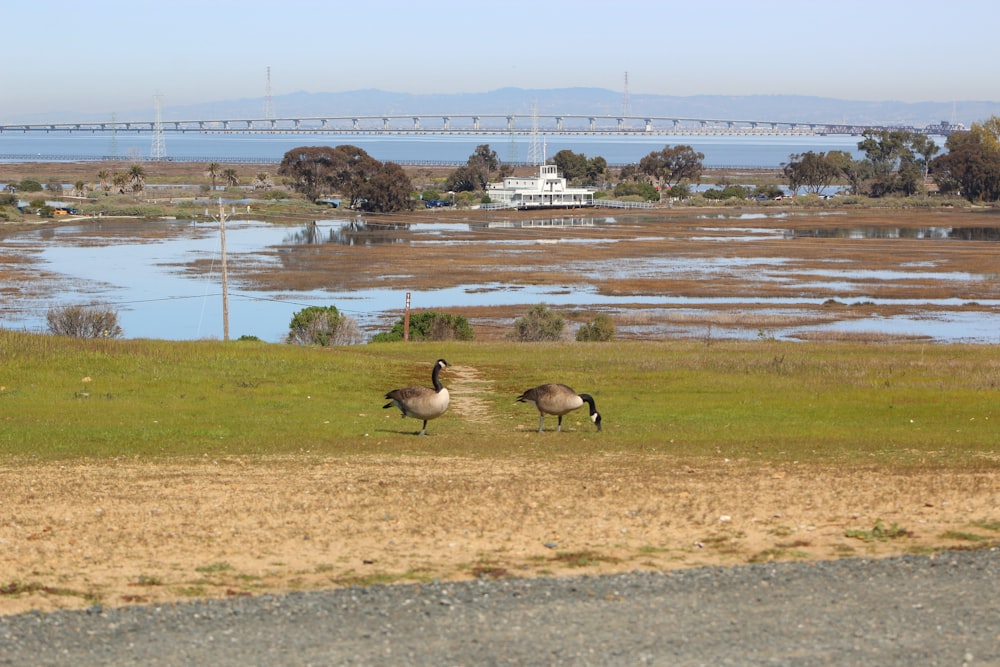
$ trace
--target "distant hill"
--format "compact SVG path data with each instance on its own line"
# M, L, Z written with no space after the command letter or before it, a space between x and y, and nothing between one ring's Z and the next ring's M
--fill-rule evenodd
M944 121L967 125L1000 114L1000 102L980 101L930 102L909 103L893 101L870 102L808 96L778 95L725 96L717 95L679 96L629 94L630 116L678 117L772 121L923 126ZM300 92L272 97L275 117L420 114L429 116L447 114L458 116L465 114L531 114L534 108L541 115L562 114L612 116L623 114L623 92L597 88L576 87L557 89L504 88L482 93L448 94L415 94L390 92L373 89L338 92ZM262 118L265 114L263 97L219 101L187 106L163 106L163 120L242 118ZM153 109L117 113L117 120L152 120ZM64 111L61 118L24 119L28 122L94 121L108 118L66 118Z

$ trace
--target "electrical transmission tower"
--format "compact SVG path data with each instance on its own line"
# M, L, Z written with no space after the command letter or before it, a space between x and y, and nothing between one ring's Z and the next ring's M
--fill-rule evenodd
M111 116L111 126L112 130L109 142L109 154L113 160L118 160L117 130L116 114L113 112Z
M623 127L628 127L628 119L631 115L628 85L628 73L626 70L624 77L624 89L622 113L622 117Z
M539 144L538 120L537 99L532 106L532 126L529 146L528 163L533 166L538 166L544 163L544 157L543 152Z
M269 65L266 69L266 83L264 105L264 118L267 120L272 120L275 116L273 106L271 83L271 69Z
M161 161L166 158L166 154L162 121L162 95L158 94L153 96L155 108L155 118L150 156L151 161Z

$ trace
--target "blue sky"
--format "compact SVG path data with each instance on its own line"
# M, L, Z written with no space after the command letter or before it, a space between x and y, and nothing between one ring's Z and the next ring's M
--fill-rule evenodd
M1000 101L1000 41L995 34L1000 21L1000 4L992 0L842 0L833 4L799 0L712 1L520 0L475 1L304 0L162 0L155 2L96 0L16 0L3 9L2 42L5 62L0 71L0 122L16 121L36 113L119 113L153 108L153 95L162 95L164 106L264 97L270 67L271 93L337 92L368 88L411 93L483 92L511 86L529 89L584 86L623 91L627 71L629 94L699 95L802 94L855 100L934 101Z

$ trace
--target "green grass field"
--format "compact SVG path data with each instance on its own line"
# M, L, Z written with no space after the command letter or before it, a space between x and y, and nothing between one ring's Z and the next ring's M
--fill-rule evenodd
M237 341L78 340L0 330L0 454L9 462L79 458L303 455L332 456L403 454L484 457L540 457L610 453L722 457L777 462L790 461L974 469L993 469L1000 463L1000 357L995 347L957 345L683 341L599 343L397 343L325 348ZM464 395L452 389L452 410L428 426L428 437L415 437L420 421L400 419L397 410L382 410L385 391L410 384L429 384L431 365L441 356L455 367L473 369L479 381L468 385L464 393L486 402L487 414L465 419L458 407ZM542 382L562 382L595 396L605 427L597 434L583 409L564 418L564 433L554 433L555 418L546 418L546 434L535 433L539 417L532 407L514 402L519 392ZM445 369L441 380L450 387L455 369Z

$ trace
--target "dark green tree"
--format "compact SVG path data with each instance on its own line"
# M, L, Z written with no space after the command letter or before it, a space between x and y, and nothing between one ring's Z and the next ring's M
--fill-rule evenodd
M661 192L667 187L671 187L683 181L698 182L703 172L703 166L704 154L696 151L690 146L684 145L680 145L672 147L668 146L661 150L652 152L640 160L638 168L640 172L650 177L660 188Z
M736 185L730 184L721 189L713 188L707 189L702 195L707 199L714 200L737 199L747 199L752 189L748 186Z
M591 185L604 181L607 176L607 161L602 157L587 158L585 154L579 154L567 149L564 149L555 154L551 159L551 163L557 166L558 170L568 181Z
M358 208L371 192L370 182L384 166L362 149L351 145L342 145L332 148L327 146L294 148L286 152L277 173L285 177L293 190L302 194L314 201L325 195L340 193L350 204L351 208ZM367 210L387 210L374 207ZM413 188L407 186L408 191Z
M560 173L568 180L579 180L586 177L588 169L588 161L584 154L579 154L567 149L565 149L556 153L551 159L552 164L556 165Z
M587 160L586 172L584 182L588 184L593 185L606 182L608 171L607 161L602 157L598 156Z
M644 182L624 181L617 184L613 191L614 196L620 198L630 196L637 196L647 201L656 201L660 199L660 194L651 183ZM675 186L679 188L684 186Z
M445 187L448 191L460 192L467 192L484 190L491 179L492 174L500 170L501 166L498 156L487 144L477 146L474 152L468 159L466 164L457 168L446 178Z
M388 212L411 209L413 205L409 195L412 190L412 184L401 168L394 163L381 163L362 149L351 145L343 145L335 147L299 147L286 152L277 172L286 178L293 189L314 201L325 195L339 193L348 201L350 207L369 211Z
M789 187L793 194L797 194L800 188L804 188L807 193L818 193L833 183L840 173L836 157L831 159L826 153L809 151L805 153L789 155L789 163L783 164L783 172Z
M496 152L490 148L489 144L483 144L478 146L468 160L469 166L475 166L483 170L488 174L491 174L499 169L500 165L500 161Z
M445 188L450 191L457 192L472 192L484 188L485 184L481 178L482 173L467 165L463 165L458 167L450 173L445 182Z
M389 212L395 211L412 210L414 206L414 201L412 197L412 183L401 166L392 162L385 162L375 167L364 182L357 189L358 200L357 207L366 211Z
M924 156L931 155L937 150L932 141L923 135L904 130L867 130L862 133L863 140L858 143L859 150L864 151L867 159L871 164L872 173L867 192L875 198L897 193L913 194L921 189L926 160Z
M970 131L950 134L946 140L947 152L933 160L931 170L935 180L942 192L960 192L962 196L971 202L994 202L1000 200L1000 147L981 131Z
M865 183L873 174L870 160L856 160L846 151L829 151L826 159L835 166L841 177L848 181L850 193L857 195L861 194Z

